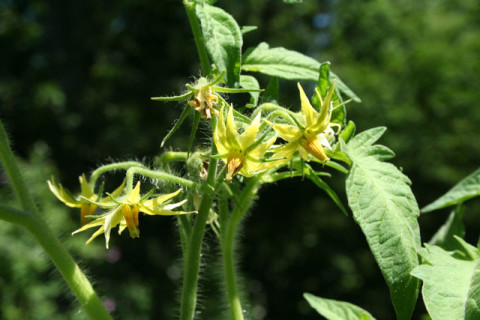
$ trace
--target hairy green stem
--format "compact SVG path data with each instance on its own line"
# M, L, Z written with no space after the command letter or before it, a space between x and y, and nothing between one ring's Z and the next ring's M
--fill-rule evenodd
M0 159L2 162L11 184L15 194L23 209L30 212L36 216L40 217L40 214L33 200L22 176L18 167L12 151L11 150L9 140L2 122L0 120Z
M210 62L205 44L205 40L202 33L200 24L196 15L195 6L196 8L196 3L187 0L183 0L183 2L189 21L194 37L201 64L202 69L205 75L209 75L211 71L211 67Z
M233 211L226 227L226 231L222 232L221 242L224 273L231 318L233 320L244 320L243 311L239 297L235 272L235 265L233 255L237 230L240 223L245 214L252 204L256 195L257 190L260 184L261 175L250 179L241 194L237 205Z
M145 167L142 163L134 161L128 161L124 162L119 162L101 166L92 172L90 179L90 186L94 189L97 180L98 180L99 176L107 172L112 171L126 169L128 169L132 167L138 167L143 168Z
M133 179L135 174L137 174L155 179L165 180L174 183L179 184L183 186L195 189L199 187L199 185L193 181L176 176L168 173L137 167L132 167L127 170L126 177L126 190L128 194L133 188Z
M183 288L182 289L180 316L181 320L194 320L197 297L198 282L201 257L201 252L207 219L215 196L215 183L217 167L217 159L211 158L209 164L207 179L202 188L202 200L199 208L188 244L188 250L184 264ZM215 128L217 123L217 119L214 115L212 119L212 127ZM214 143L212 141L211 152L214 155L217 151Z
M29 230L48 255L67 283L85 311L91 319L112 319L96 294L91 284L63 245L55 235L40 214L26 186L9 145L8 137L0 120L0 158L8 175L10 182L19 201L24 211L21 211L3 206L0 207L0 218L5 220L22 226Z
M169 162L176 161L186 161L188 157L188 156L187 152L176 152L170 151L162 154L160 158L160 163L161 167L165 170L167 170Z

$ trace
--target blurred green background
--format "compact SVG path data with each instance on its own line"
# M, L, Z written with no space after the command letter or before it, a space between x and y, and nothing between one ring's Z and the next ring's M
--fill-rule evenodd
M141 221L142 238L132 240L125 234L113 237L110 250L106 251L102 239L85 248L86 233L71 237L70 233L78 227L78 212L62 206L48 190L46 180L53 174L68 188L78 191L78 176L112 160L136 159L151 162L160 152L160 142L182 110L180 105L151 102L149 97L177 93L201 73L190 29L180 0L152 0L120 1L0 0L0 116L13 139L13 147L22 161L27 179L46 218L86 271L117 319L174 319L177 315L178 288L181 281L180 249L174 219L149 219L148 224ZM395 150L397 157L393 160L413 181L412 187L421 207L445 192L458 181L480 166L480 2L475 0L385 1L307 1L298 5L288 5L279 0L220 1L216 4L232 14L241 25L257 25L259 29L245 35L244 49L261 41L299 51L322 61L331 61L333 70L362 98L363 104L348 104L348 116L357 123L358 132L381 124L390 128L380 142ZM358 226L341 212L324 193L308 181L284 181L264 188L242 231L238 265L243 272L244 284L249 300L247 308L252 319L319 319L302 298L303 292L354 303L368 310L379 319L394 319L387 288ZM84 315L46 256L26 231L6 223L0 223L0 319L84 319ZM226 319L218 282L217 242L212 231L206 237L199 319ZM470 201L465 216L468 242L477 243L480 218L479 201ZM448 216L449 209L421 216L422 241L427 241ZM280 103L297 108L299 100L294 82L281 81ZM185 128L170 140L167 147L176 149L186 145L189 130ZM3 174L0 178L0 199L2 203L14 202ZM345 202L343 175L335 173L331 183ZM207 132L200 130L197 143L208 144ZM420 298L414 318L419 320L424 310ZM269 79L260 77L264 87Z

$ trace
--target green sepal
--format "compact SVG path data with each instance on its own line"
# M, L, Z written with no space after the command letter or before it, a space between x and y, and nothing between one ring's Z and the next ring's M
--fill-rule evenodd
M80 196L80 199L84 200L90 203L98 206L104 208L112 208L116 206L117 205L110 205L103 203L91 200L83 196ZM121 204L117 202L119 201L114 200L108 192L107 195L114 203L119 204Z
M229 93L241 93L258 92L262 92L265 90L261 89L249 88L242 89L232 88L222 87L212 86L212 89L215 91Z
M177 131L184 121L188 116L192 109L192 107L188 105L187 105L182 112L182 113L177 121L173 127L164 138L161 143L160 147L162 148L168 139Z
M354 122L350 120L349 121L348 123L344 128L341 132L340 131L339 138L342 138L345 143L348 143L350 140L354 135L356 130L356 126Z
M98 192L96 201L100 201L103 193L104 192L105 182L106 181L103 181L100 186L100 188Z
M170 101L181 101L189 99L192 95L192 92L188 92L186 93L178 96L166 97L152 97L149 99L156 101L161 101L165 102Z
M346 209L337 194L328 184L318 177L318 176L315 171L310 165L305 163L304 166L304 171L305 176L309 178L315 185L326 192L334 202L347 217L348 213Z

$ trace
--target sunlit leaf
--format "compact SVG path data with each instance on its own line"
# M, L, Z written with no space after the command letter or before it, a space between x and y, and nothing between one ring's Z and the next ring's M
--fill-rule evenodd
M356 221L360 225L375 258L389 287L391 296L397 315L397 319L410 319L415 306L418 293L418 280L409 274L418 264L417 250L420 246L420 236L418 223L419 209L410 187L410 180L397 168L393 165L384 161L392 158L395 154L389 149L380 145L373 145L381 136L386 129L381 127L368 130L357 135L347 145L343 144L342 149L352 161L352 165L346 181L346 187L349 205Z
M422 212L428 212L443 208L454 205L475 197L480 196L480 168L462 180L450 190L445 194L433 202L422 209Z
M243 40L240 28L234 18L229 14L220 8L205 4L196 6L196 13L201 23L202 31L207 49L210 55L212 60L220 72L226 71L226 80L229 86L234 86L236 82L239 82L240 71L241 51Z
M259 90L260 86L256 78L252 76L246 75L241 75L240 78L240 85L242 88L249 89L255 89ZM249 92L252 98L250 102L255 106L258 104L258 101L260 93L251 91Z
M411 274L423 281L422 295L428 312L433 320L456 319L467 319L469 320L480 319L480 268L479 259L473 260L469 260L457 259L452 256L452 252L448 252L439 247L426 244L419 252L426 264L422 264L413 270Z
M317 81L319 77L319 73L320 63L314 59L298 52L292 50L288 50L282 47L272 48L266 43L262 42L255 48L249 48L244 54L242 62L242 70L246 71L263 73L268 75L291 80L304 80ZM359 102L361 101L355 93L350 89L332 72L330 72L331 81L336 78L337 88L355 101Z
M304 297L308 302L312 308L314 308L317 312L328 320L376 320L370 313L359 307L350 303L346 302L329 299L318 297L308 293L304 293Z

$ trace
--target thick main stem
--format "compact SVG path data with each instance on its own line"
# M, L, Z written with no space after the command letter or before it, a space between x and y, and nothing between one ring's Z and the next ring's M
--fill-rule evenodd
M222 232L221 240L224 275L231 316L231 320L243 320L243 310L241 304L237 286L237 281L235 273L235 265L233 257L236 233L240 222L252 204L260 183L260 178L259 176L251 178L242 192L238 204L233 211L224 232Z
M190 320L194 319L197 297L198 282L201 259L201 252L207 219L215 196L215 183L217 164L217 160L211 157L209 164L207 179L202 189L202 200L196 217L191 236L188 243L186 259L184 261L184 272L180 316L180 320ZM215 116L212 119L212 126L215 128L217 120ZM212 154L216 154L216 147L212 141Z
M15 209L4 207L0 207L1 212L0 217L6 220L20 225L28 229L47 253L52 261L63 277L80 303L82 307L91 319L111 319L94 290L92 286L66 249L43 219L38 210L27 188L10 148L7 135L0 120L0 158L8 175L10 182L19 201L24 211L19 211Z

